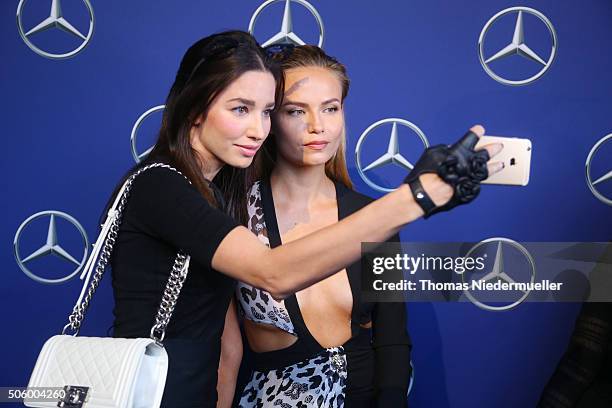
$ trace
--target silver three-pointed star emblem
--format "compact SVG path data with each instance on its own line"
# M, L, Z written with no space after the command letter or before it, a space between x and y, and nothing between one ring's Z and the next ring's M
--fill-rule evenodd
M503 250L503 245L509 245L521 252L528 262L530 267L530 282L534 284L536 271L534 259L524 246L513 240L506 238L497 237L484 240L473 246L464 257L470 257L473 252L480 247L492 243L497 243L496 253L492 269L488 274L478 279L487 282L491 282L502 281L508 283L517 283L507 272L505 268ZM469 300L478 307L485 310L494 311L502 311L514 308L523 302L528 296L530 291L524 291L520 298L514 302L507 305L499 306L493 306L480 301L468 290L463 292ZM462 281L465 282L465 274L462 274Z
M526 7L513 7L501 11L492 17L485 25L482 30L478 41L479 59L482 66L490 77L503 84L510 85L526 85L538 79L549 69L552 64L556 54L557 42L557 36L552 24L545 15L534 9ZM512 80L506 79L496 74L489 66L490 63L513 55L517 55L532 61L542 67L540 71L531 77L523 80ZM546 26L552 39L551 53L546 61L529 47L525 40L523 20L524 13L533 15L540 19ZM497 19L509 13L517 13L513 36L511 42L488 58L484 57L484 45L486 34Z
M14 238L14 254L18 265L25 274L32 279L40 283L51 284L63 283L78 274L85 263L87 258L89 247L89 242L85 230L77 220L64 212L50 210L40 212L33 215L26 219L19 227ZM49 221L46 240L44 244L26 257L22 258L20 251L20 245L21 237L25 227L36 219L44 217L49 217ZM38 276L29 269L26 264L31 261L48 255L52 255L61 259L74 266L74 268L70 273L63 277L58 279L49 279ZM78 231L82 238L84 248L82 257L80 261L75 258L61 246L57 236L56 217L62 218L74 226Z
M612 182L612 170L607 171L606 173L598 177L594 180L592 179L591 170L591 163L596 153L604 143L612 140L612 134L608 134L601 139L593 146L588 155L585 166L586 174L586 179L588 187L595 196L599 200L608 205L612 206L612 199L605 196L597 190L596 186L608 182Z
M20 0L17 10L17 24L19 33L22 38L28 47L41 56L52 59L63 59L71 57L77 54L83 50L91 40L94 29L94 15L92 6L88 0L82 0L87 8L89 15L89 31L84 35L76 28L63 16L61 4L60 0L52 0L50 10L49 16L32 28L27 31L24 29L22 21L22 13L26 0ZM81 40L81 44L75 49L66 53L58 54L45 51L36 46L29 38L36 34L52 28L57 28Z
M420 138L425 148L429 147L429 143L424 133L413 123L403 119L393 118L389 118L378 121L371 125L362 133L357 142L355 153L356 163L358 172L362 179L372 188L381 192L389 192L396 189L378 185L367 176L366 172L391 164L398 166L408 171L412 169L413 165L400 151L400 146L398 134L398 124L407 127ZM367 137L371 133L377 128L386 124L392 124L389 141L386 152L370 163L364 166L362 164L361 153L363 149L363 145Z
M291 1L299 4L306 8L315 18L319 29L319 35L318 46L322 48L324 39L324 28L322 18L316 9L308 2L304 0L268 0L259 6L254 13L251 18L248 29L250 34L254 35L254 28L257 20L262 11L269 6L275 3L284 2L284 11L280 31L269 39L262 43L262 47L265 47L278 44L282 44L305 45L305 43L293 30L293 22L291 10Z
M153 146L150 147L142 153L138 153L136 144L138 132L143 122L152 114L159 111L163 111L165 109L165 105L159 105L151 108L139 116L132 128L130 140L131 146L131 152L134 159L136 163L140 163L151 151L153 148Z

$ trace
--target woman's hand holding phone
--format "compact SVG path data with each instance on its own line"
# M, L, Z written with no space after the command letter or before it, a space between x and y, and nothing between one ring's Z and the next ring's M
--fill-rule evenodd
M451 146L439 145L429 147L422 155L404 181L411 189L415 200L423 210L424 217L427 218L436 213L449 210L459 205L466 204L472 201L478 196L480 189L480 183L488 177L502 170L505 165L501 162L494 162L490 160L503 149L502 143L494 143L488 144L477 150L474 149L480 137L484 135L484 127L476 125L458 141Z

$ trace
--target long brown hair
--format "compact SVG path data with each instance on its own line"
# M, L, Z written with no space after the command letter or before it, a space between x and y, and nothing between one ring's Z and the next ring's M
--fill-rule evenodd
M185 175L212 205L218 207L215 197L202 173L203 160L192 147L190 141L190 130L197 118L203 114L204 118L214 98L245 72L252 71L270 72L277 82L276 97L282 97L283 77L277 63L273 62L250 34L237 30L218 33L201 39L192 45L183 56L174 82L166 100L161 126L155 146L144 160L128 172L124 180L137 169L148 164L162 160L168 161ZM255 177L255 172L251 165L245 169L224 165L215 178L215 184L219 186L226 204L226 212L245 225L247 221L247 191Z
M318 67L327 69L336 75L341 84L342 92L341 102L343 105L345 99L348 94L350 83L345 66L333 57L326 54L321 48L311 45L302 45L304 46L289 47L279 52L273 54L272 59L279 64L284 72L293 68L314 67ZM349 176L346 161L346 127L344 126L342 131L341 140L338 149L334 155L325 165L325 171L327 176L333 180L340 182L352 189L352 182ZM264 177L269 177L273 169L276 162L276 144L272 134L264 144L262 149L262 153L258 158L257 169L259 174ZM277 100L277 106L282 105L282 98Z

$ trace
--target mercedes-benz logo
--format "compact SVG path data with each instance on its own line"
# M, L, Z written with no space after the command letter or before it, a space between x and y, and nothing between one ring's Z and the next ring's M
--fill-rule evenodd
M16 14L18 30L21 37L28 47L33 51L39 55L47 58L60 60L74 56L83 50L89 43L93 35L95 22L94 21L94 12L89 0L82 0L86 7L89 15L89 28L88 32L85 36L69 22L63 16L60 0L52 0L49 16L28 31L24 29L22 21L22 12L27 0L20 0L18 5ZM36 46L29 38L33 35L51 28L57 28L81 40L81 44L75 49L66 53L58 54L45 51Z
M322 18L316 9L308 2L304 0L267 0L256 9L250 20L248 31L254 36L254 28L257 20L262 11L269 6L275 3L285 2L283 18L280 31L262 44L263 48L271 45L282 44L305 45L305 43L293 30L293 23L291 11L291 1L299 4L306 8L315 18L319 29L319 35L318 46L322 48L324 39L324 28Z
M478 279L485 282L496 281L503 281L507 283L516 283L514 279L508 274L505 268L503 250L503 245L510 245L519 251L526 259L529 264L530 270L530 282L534 284L536 271L534 259L524 246L513 240L506 238L497 237L484 240L476 244L466 253L465 258L470 257L473 252L480 247L488 244L497 242L497 246L496 253L492 270L483 277ZM463 292L468 299L475 305L483 310L496 311L503 311L513 309L524 301L529 296L530 290L522 290L523 294L519 299L512 303L502 306L493 306L480 301L474 297L471 291L467 290ZM461 274L463 283L465 283L465 274Z
M152 146L142 153L138 153L136 145L136 141L139 129L143 122L147 118L152 114L159 111L163 111L165 109L165 105L159 105L149 109L145 112L138 118L133 126L131 133L130 141L131 145L131 152L134 159L136 163L140 163L151 151L154 147Z
M595 154L602 145L606 142L612 139L612 133L605 136L596 143L592 148L589 153L587 157L585 166L586 174L586 178L587 184L592 193L601 201L606 204L612 206L612 199L606 197L597 190L595 186L605 182L610 182L612 179L612 170L594 180L592 179L591 170L591 163Z
M67 281L79 273L87 259L89 248L89 243L87 235L84 229L78 221L70 215L59 211L49 210L37 213L27 218L18 228L14 238L14 254L18 265L25 274L32 279L40 283L49 284L58 284ZM76 266L74 270L64 277L57 279L50 279L41 277L32 272L26 265L28 262L49 255L53 255L70 263ZM49 223L47 233L46 242L39 248L23 259L20 252L20 245L21 237L25 227L35 220L44 217L49 217ZM81 235L84 247L83 251L83 255L80 261L75 258L71 255L60 245L57 237L56 224L56 216L67 221L75 227Z
M501 11L494 15L484 26L480 34L478 42L478 50L480 63L490 77L502 84L515 86L528 84L540 78L551 66L555 57L558 42L557 35L551 22L545 15L534 9L527 7L512 7ZM496 74L488 65L492 62L512 55L518 55L543 66L539 72L529 78L521 80L512 80L506 79ZM552 39L551 51L547 61L542 58L527 45L524 38L523 21L523 12L534 16L541 20L546 26ZM510 43L490 57L485 58L484 53L484 44L486 35L493 23L501 17L511 13L517 13L513 37Z
M369 178L365 172L390 164L394 164L409 171L413 169L413 164L400 153L398 135L398 124L407 127L420 138L425 148L429 147L429 143L425 135L418 126L406 120L397 118L388 118L376 122L371 125L362 133L357 142L355 152L355 156L357 169L360 176L369 187L381 192L390 192L395 190L395 188L380 186ZM391 132L387 152L363 168L361 157L361 152L365 141L369 134L379 127L386 124L392 124Z

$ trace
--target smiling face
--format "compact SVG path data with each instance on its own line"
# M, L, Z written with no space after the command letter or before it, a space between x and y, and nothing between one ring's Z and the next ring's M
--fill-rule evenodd
M342 109L342 90L341 83L336 74L328 69L314 66L308 67L291 68L285 71L285 91L283 104L274 115L272 128L277 148L278 160L283 160L297 166L323 165L331 159L337 151L343 137L344 117Z
M190 137L191 146L197 151L206 165L205 172L210 174L206 177L211 178L226 164L234 167L245 168L251 164L255 155L270 131L270 113L274 106L275 90L276 83L272 74L264 71L247 71L239 77L215 97L206 114L199 117L191 128Z

